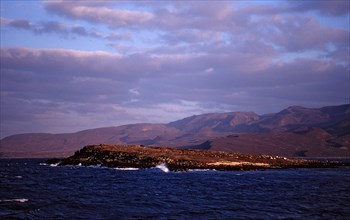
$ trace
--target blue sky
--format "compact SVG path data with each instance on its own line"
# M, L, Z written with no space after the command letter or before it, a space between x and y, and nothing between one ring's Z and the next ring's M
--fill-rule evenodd
M316 107L349 103L349 1L342 0L336 1L122 1L1 1L1 88L1 138L12 134L34 132L62 133L97 127L114 126L131 123L165 123L192 115L210 112L251 111L261 114L278 111L292 105Z

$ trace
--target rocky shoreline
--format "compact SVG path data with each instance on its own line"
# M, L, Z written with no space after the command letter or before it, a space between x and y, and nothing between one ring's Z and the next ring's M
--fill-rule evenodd
M58 166L71 165L80 165L85 166L96 165L100 165L113 168L150 168L165 163L170 171L186 171L190 169L212 169L224 171L254 170L269 169L304 168L330 168L349 165L344 163L312 160L290 159L290 158L266 155L258 155L231 153L220 151L199 150L189 149L181 149L162 147L152 147L140 145L104 145L89 145L76 152L71 156L62 160L58 159L51 159L46 162L49 164L57 164Z

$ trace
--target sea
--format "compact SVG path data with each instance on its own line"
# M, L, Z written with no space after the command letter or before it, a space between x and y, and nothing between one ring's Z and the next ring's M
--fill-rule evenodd
M300 169L240 171L191 170L187 172L171 172L163 165L148 169L116 169L97 166L90 167L76 166L51 166L44 163L45 159L0 159L0 219L350 219L350 167L314 169Z

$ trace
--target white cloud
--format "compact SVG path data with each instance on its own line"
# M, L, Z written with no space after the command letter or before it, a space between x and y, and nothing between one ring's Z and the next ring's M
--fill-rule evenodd
M140 94L139 90L136 88L131 88L133 89L129 89L129 91L132 95L137 96L141 95Z

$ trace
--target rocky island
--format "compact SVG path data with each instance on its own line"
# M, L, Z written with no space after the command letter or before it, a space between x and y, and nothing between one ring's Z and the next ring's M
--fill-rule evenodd
M190 169L212 169L225 171L246 170L273 169L298 168L325 168L342 166L346 164L335 162L321 161L294 159L284 157L265 155L259 155L232 153L217 151L190 149L180 149L164 147L160 147L137 145L104 145L89 145L76 152L71 156L65 159L51 159L46 162L49 164L58 164L59 166L68 165L76 165L81 164L82 166L99 165L116 168L148 168L155 167L161 164L165 164L170 171L186 171Z

